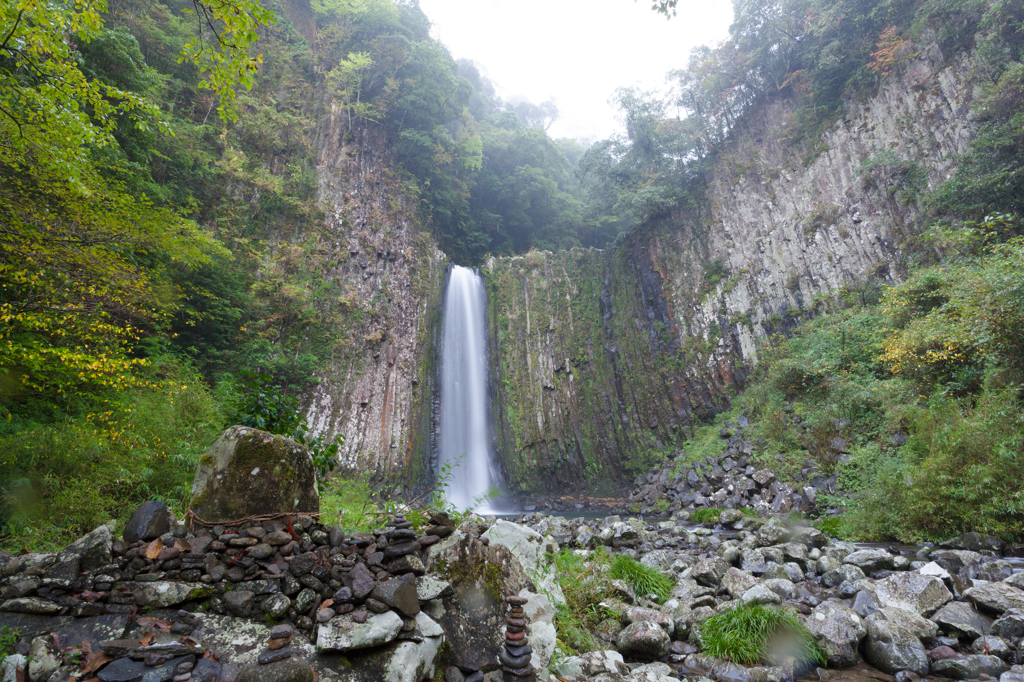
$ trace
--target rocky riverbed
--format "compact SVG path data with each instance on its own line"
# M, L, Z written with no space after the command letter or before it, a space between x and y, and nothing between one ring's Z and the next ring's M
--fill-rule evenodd
M196 499L242 517L235 523L208 523L193 514L178 520L162 502L146 502L136 510L119 537L103 525L57 553L0 554L0 642L17 641L3 663L2 682L264 682L481 682L660 682L687 677L697 682L782 682L803 675L846 682L854 666L885 682L912 682L922 677L1024 682L1024 580L995 538L971 533L909 552L853 545L830 538L790 512L813 507L818 486L831 484L808 467L803 487L781 484L772 472L752 466L743 440L734 434L723 457L683 466L672 463L638 480L631 506L661 514L657 519L620 515L572 519L530 511L513 519L439 513L379 516L366 533L343 529L299 508L268 513L257 490L282 490L273 478L280 475L312 494L306 502L288 495L272 503L275 508L319 505L311 467L276 467L286 457L308 464L306 449L286 439L238 428L227 430L196 477ZM828 663L817 670L789 654L762 655L752 668L712 657L702 633L709 619L742 604L784 609L804 623ZM600 624L587 624L586 650L568 650L572 592L589 573L610 587L586 608L600 615ZM662 576L660 595L637 593L633 583L603 575L616 561L656 569ZM568 558L588 568L559 575Z
M19 629L18 653L7 658L4 681L117 680L336 680L502 680L503 628L507 627L505 598L514 597L528 636L528 659L538 679L659 681L681 677L704 677L726 682L756 682L791 679L802 671L792 663L746 668L701 654L700 623L737 603L759 603L793 609L803 619L827 655L829 671L865 663L904 682L926 676L1022 682L1024 619L1024 576L1000 556L998 540L971 534L906 555L834 541L812 527L726 510L710 524L694 525L685 510L657 523L614 516L591 522L531 513L509 520L470 516L457 526L441 514L419 532L401 516L393 517L376 533L347 533L303 515L227 528L185 529L157 502L141 507L122 540L103 526L59 553L0 556L0 625ZM545 554L567 547L580 554L602 551L631 556L670 575L675 585L664 604L622 588L603 605L618 624L599 633L607 650L553 660L555 604L562 599L556 576L546 567Z

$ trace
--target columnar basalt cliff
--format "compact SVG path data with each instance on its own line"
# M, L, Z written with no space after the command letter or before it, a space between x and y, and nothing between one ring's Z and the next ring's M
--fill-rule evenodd
M757 361L757 345L815 313L818 297L835 295L843 286L870 279L889 283L901 279L907 239L919 233L923 220L918 194L946 178L971 139L970 106L976 86L970 54L947 61L935 47L923 50L862 101L848 102L843 116L816 139L795 144L789 131L796 127L796 102L787 98L770 103L749 117L708 177L704 202L639 227L605 251L581 250L493 259L485 265L490 305L492 384L500 453L510 486L521 491L616 488L628 474L642 470L651 452L685 436L691 423L721 408Z
M419 222L388 162L383 135L376 129L349 129L348 118L336 104L318 132L320 197L327 210L326 221L333 243L324 246L333 253L332 268L324 275L341 283L345 294L339 303L352 311L347 347L317 373L321 383L307 399L309 420L316 432L346 437L340 456L342 468L360 472L370 471L377 479L417 486L427 474L426 459L432 447L432 409L435 354L446 260L428 231Z

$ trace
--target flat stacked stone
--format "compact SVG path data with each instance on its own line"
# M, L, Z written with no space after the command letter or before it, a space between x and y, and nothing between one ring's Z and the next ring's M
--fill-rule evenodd
M523 607L527 602L526 598L515 596L510 596L506 600L510 608L506 619L505 642L505 647L499 658L502 668L504 682L536 682L536 672L531 663L531 656L533 651L529 644L527 633L528 620Z

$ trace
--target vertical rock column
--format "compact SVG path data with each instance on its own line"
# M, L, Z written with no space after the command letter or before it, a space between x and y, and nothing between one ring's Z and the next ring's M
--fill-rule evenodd
M510 607L506 622L505 641L505 649L498 658L502 665L503 678L504 682L536 682L536 672L531 663L532 648L530 648L526 630L528 623L523 607L527 602L526 598L515 596L507 597L507 602Z

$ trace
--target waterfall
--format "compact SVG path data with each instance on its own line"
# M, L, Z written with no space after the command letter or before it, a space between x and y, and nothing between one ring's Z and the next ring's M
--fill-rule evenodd
M441 368L440 430L438 445L438 462L451 466L451 477L446 489L448 500L459 510L489 511L490 503L483 498L498 481L489 435L487 395L487 380L486 295L482 279L476 271L465 267L455 266L451 272L445 300Z

